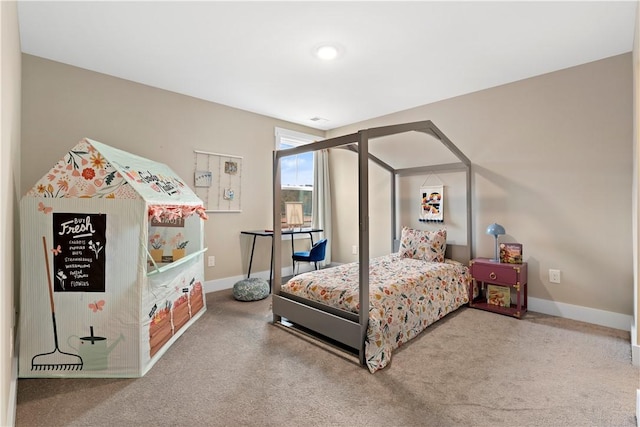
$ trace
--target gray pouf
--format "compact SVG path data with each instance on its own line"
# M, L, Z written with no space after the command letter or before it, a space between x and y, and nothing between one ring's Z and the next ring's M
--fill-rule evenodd
M233 295L236 300L245 301L255 301L265 299L270 293L270 289L268 281L258 278L246 278L235 283L233 287Z

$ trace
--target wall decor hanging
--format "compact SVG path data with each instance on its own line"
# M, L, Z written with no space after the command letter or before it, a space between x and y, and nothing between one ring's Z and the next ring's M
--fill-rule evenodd
M242 157L233 155L194 150L195 161L194 176L195 193L203 200L207 212L241 212Z
M211 186L212 182L212 172L207 170L208 171L204 171L196 170L194 176L195 187L203 187L207 188Z
M421 205L419 222L443 222L444 220L443 212L444 202L444 185L435 185L433 186L422 186L420 189L420 201Z

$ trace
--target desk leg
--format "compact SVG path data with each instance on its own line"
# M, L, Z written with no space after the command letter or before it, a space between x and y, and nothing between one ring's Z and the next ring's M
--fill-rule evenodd
M270 292L273 288L272 285L273 277L273 273L274 261L273 257L274 245L274 239L273 235L271 236L272 240L271 250L270 265L270 273L269 280Z
M250 258L250 262L249 264L247 278L249 278L251 273L252 263L254 252L256 240L257 235L254 235L253 238L252 248ZM272 247L273 249L273 244Z
M292 252L291 250L292 264L292 274L295 275L295 261L293 260L294 248L294 235L292 232L291 237L291 244Z

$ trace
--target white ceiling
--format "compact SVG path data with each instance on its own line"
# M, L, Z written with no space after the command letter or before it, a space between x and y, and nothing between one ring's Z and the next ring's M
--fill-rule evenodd
M226 2L204 1L194 2L20 1L18 5L21 42L23 52L98 72L324 130L348 124L631 51L637 1L512 2L454 1L366 2ZM325 42L337 43L342 53L331 63L313 57L314 48ZM314 116L327 121L312 122Z

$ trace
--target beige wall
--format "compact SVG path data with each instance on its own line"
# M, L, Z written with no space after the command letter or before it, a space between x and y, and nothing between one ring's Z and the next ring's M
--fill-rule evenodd
M1 100L0 137L0 225L0 263L0 338L0 425L12 425L14 421L14 412L17 392L16 373L14 369L14 340L15 330L13 326L15 309L17 305L17 295L19 263L18 254L17 230L20 175L20 143L21 59L16 2L2 1L0 5L0 35L1 43L0 96Z
M279 127L322 136L323 132L244 111L89 71L28 55L23 55L22 176L22 195L82 137L88 137L147 158L168 164L177 174L190 183L194 172L194 149L243 156L241 203L243 213L212 213L205 223L205 244L209 249L207 253L216 257L216 267L205 267L206 281L246 274L248 263L249 237L239 235L241 230L272 228L272 152L274 148L274 127ZM258 239L252 272L265 271L269 268L270 239ZM283 245L284 251L291 246Z
M492 256L492 239L483 232L490 222L502 223L508 232L501 240L521 242L529 265L530 296L628 315L633 314L633 281L631 229L632 121L632 54L627 54L424 106L332 131L329 137L378 125L430 119L473 161L474 247L476 256ZM204 228L210 255L216 255L217 267L205 269L208 280L240 275L246 272L248 241L240 239L239 230L271 227L271 155L274 125L320 135L319 131L41 59L23 55L22 193L79 139L86 136L168 164L186 179L193 173L193 148L244 156L243 214L213 214ZM357 227L335 228L332 236L336 261L347 261L351 257L351 246L357 242ZM336 190L335 208L337 216L353 216L352 193L341 197ZM255 272L268 269L268 240L258 242ZM562 270L562 284L549 284L547 271L552 267ZM386 228L388 205L371 203L383 216L377 222ZM372 237L372 255L387 250L386 238L378 242Z
M474 249L475 256L491 257L493 253L493 238L483 233L488 224L496 221L506 227L507 235L500 240L523 243L525 260L529 263L529 296L554 301L629 315L633 314L633 266L631 233L632 139L632 60L630 53L423 106L333 130L326 135L332 137L375 126L431 119L472 161ZM357 241L357 227L338 227L333 229L343 242ZM348 206L353 194L344 194L335 200L336 216L341 217L341 206ZM551 284L548 280L548 269L561 269L562 284ZM347 248L333 248L336 254L344 254Z

